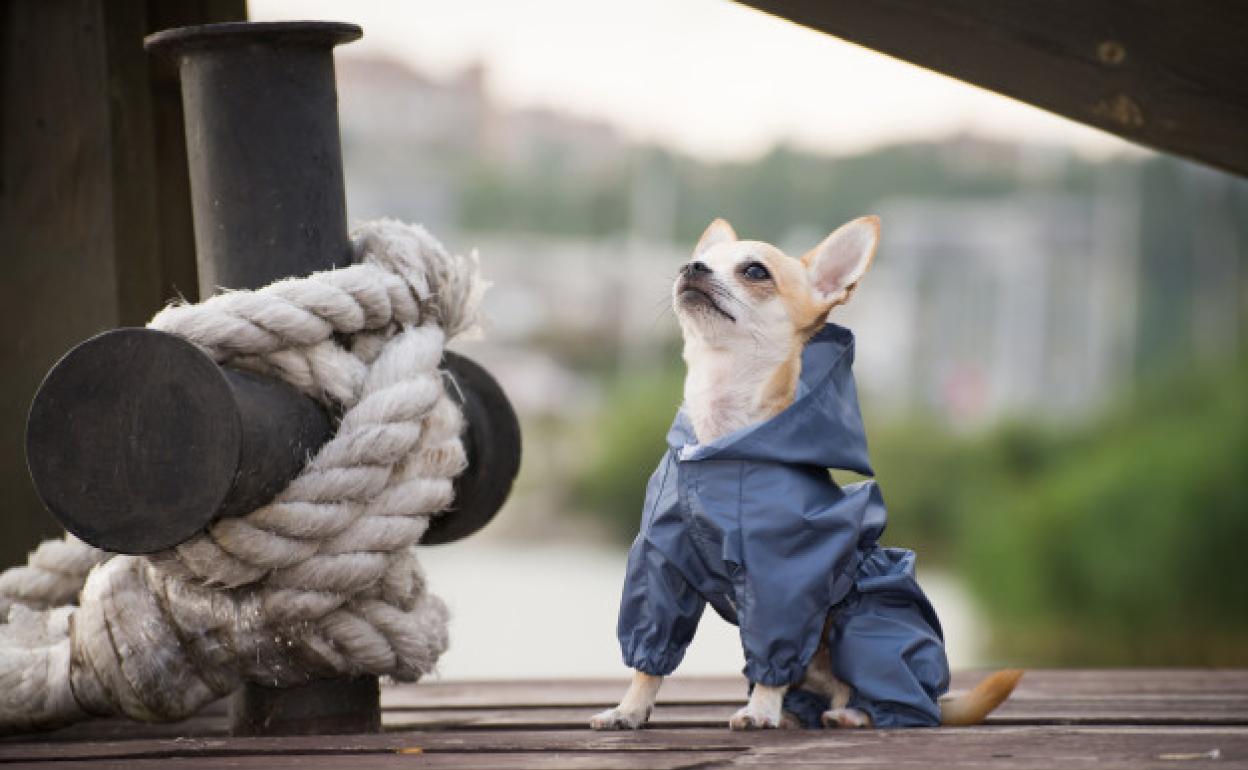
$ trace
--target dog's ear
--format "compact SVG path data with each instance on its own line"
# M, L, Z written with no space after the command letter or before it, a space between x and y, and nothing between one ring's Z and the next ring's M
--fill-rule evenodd
M737 236L731 225L725 219L717 218L706 229L694 249L693 256L697 257L713 246L720 243L736 241Z
M877 216L864 216L842 225L817 246L802 257L801 261L806 268L816 300L821 304L831 306L845 302L869 267L876 251L880 236L880 222Z

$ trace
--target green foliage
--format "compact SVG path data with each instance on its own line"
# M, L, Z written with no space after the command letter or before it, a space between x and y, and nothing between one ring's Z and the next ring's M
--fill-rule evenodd
M1248 367L1241 363L1164 379L1079 429L1062 430L1031 423L1007 423L982 436L958 437L928 422L870 428L873 461L891 511L886 541L919 549L926 564L935 561L962 572L995 627L998 653L1033 664L1243 664L1248 661L1248 592L1232 569L1248 539Z
M1143 394L1125 408L1076 436L1044 472L1013 483L1003 476L992 479L976 504L963 510L964 565L973 587L1000 626L1002 642L1014 656L1065 663L1248 663L1248 590L1233 569L1248 542L1248 399L1248 367L1240 366L1189 377Z
M966 164L951 163L948 148L937 144L911 144L885 147L854 156L831 157L802 152L781 145L757 160L746 163L709 166L686 160L676 165L679 188L677 212L677 240L693 243L709 221L717 216L727 217L742 235L776 243L802 228L828 229L872 210L882 199L896 195L945 197L996 196L1016 190L1019 184L1008 164L993 164L969 171Z
M855 156L835 157L807 153L782 146L757 159L745 162L712 164L650 146L631 150L631 160L608 172L589 174L579 171L574 160L552 147L546 162L511 168L479 163L462 173L459 224L469 230L507 232L526 231L570 235L609 236L625 232L632 223L629 195L638 185L659 184L671 191L674 205L672 238L682 244L692 244L715 216L727 216L742 235L775 242L805 228L827 229L872 210L881 200L890 196L988 197L1010 193L1020 186L1011 163L963 164L939 143L888 146ZM1086 184L1073 173L1055 183L1065 189L1080 189Z
M466 228L481 231L513 232L537 232L571 236L601 235L625 231L628 219L627 186L617 177L587 178L570 173L560 165L551 164L522 172L509 172L495 166L479 165L465 172L460 193L460 224Z
M629 542L637 532L647 479L666 449L666 433L681 399L682 377L678 369L667 369L632 375L609 388L604 408L595 424L590 427L597 444L597 451L582 470L573 486L573 500L576 508L600 515L620 542Z

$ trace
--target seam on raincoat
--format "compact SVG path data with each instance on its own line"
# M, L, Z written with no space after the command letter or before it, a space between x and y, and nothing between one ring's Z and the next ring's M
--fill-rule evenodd
M658 506L662 491L666 485L668 477L675 462L670 449L661 461L659 478L656 487L657 493L652 499L648 497L644 502L643 510L640 527L640 531L644 532L653 519L654 513Z

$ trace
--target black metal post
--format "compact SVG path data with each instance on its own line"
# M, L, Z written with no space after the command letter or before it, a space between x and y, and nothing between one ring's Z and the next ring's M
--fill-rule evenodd
M242 514L265 503L299 472L307 458L332 435L332 422L319 405L280 382L220 367L195 346L169 334L145 329L122 329L100 334L73 349L49 372L32 405L27 430L28 463L39 495L67 528L91 544L121 553L147 553L183 543L219 516ZM360 37L360 28L350 24L315 22L220 24L167 30L148 37L147 48L177 61L183 95L200 289L204 297L221 288L254 289L281 278L347 265L350 261L332 53L333 46ZM519 467L520 439L517 417L494 378L470 360L448 352L443 362L466 416L469 469L456 481L456 507L434 519L422 543L448 543L474 533L492 519L507 497ZM241 735L376 731L381 723L376 676L315 682L288 690L247 684L232 698L233 731Z
M275 280L350 264L332 48L362 35L356 25L323 22L253 23L241 22L166 30L147 37L148 50L176 57L182 89L201 296L223 288L257 289ZM233 733L246 735L376 731L381 726L377 677L340 679L283 689L248 683L232 696L230 706Z
M379 705L380 687L376 675L315 681L304 685L285 689L249 684L234 693L230 699L231 734L236 735L298 735L378 732L382 725Z
M472 535L487 524L506 501L519 468L522 447L519 423L508 399L495 379L483 368L468 358L446 350L442 364L453 380L450 392L460 403L467 427L463 439L469 462L468 468L455 480L455 501L452 510L434 517L421 541L423 546L450 543Z
M168 29L147 37L148 51L176 57L182 89L201 295L209 296L218 288L258 288L278 279L348 265L350 258L332 50L335 45L359 39L363 31L356 25L328 22L234 23Z

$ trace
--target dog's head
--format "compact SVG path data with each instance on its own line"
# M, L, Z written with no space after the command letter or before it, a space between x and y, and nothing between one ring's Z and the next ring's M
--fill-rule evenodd
M686 340L717 348L733 347L745 341L785 350L799 347L823 326L831 309L846 302L870 265L879 242L880 226L878 217L866 215L843 225L800 258L790 257L772 245L757 241L739 240L730 224L717 218L702 235L689 262L682 267L673 287L673 305Z

